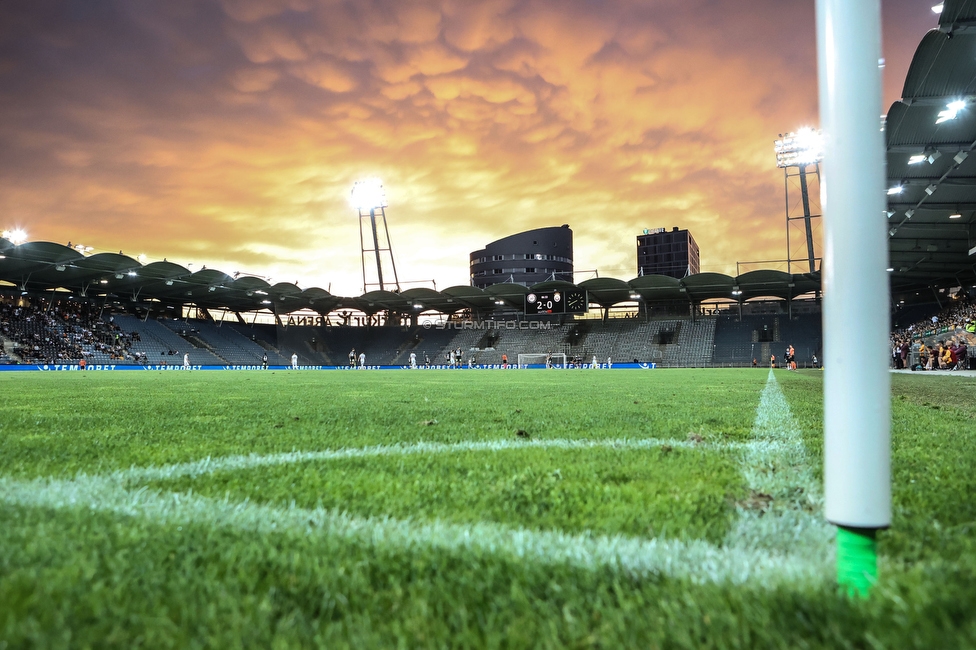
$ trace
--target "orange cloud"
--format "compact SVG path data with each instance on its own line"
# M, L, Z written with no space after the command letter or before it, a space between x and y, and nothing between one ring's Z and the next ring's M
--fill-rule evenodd
M28 228L34 238L81 241L101 248L245 271L353 295L362 289L357 221L346 200L353 180L369 174L383 177L388 193L390 230L402 280L436 280L439 287L467 283L467 253L520 229L570 223L576 234L576 268L629 279L636 274L635 236L645 227L689 227L701 246L703 270L734 273L736 261L784 257L783 175L774 165L772 141L778 133L817 121L812 6L761 0L749 10L710 3L650 3L627 0L432 0L421 2L330 0L222 0L222 14L162 4L125 10L118 0L96 21L73 22L58 14L28 7L10 17L24 36L0 64L0 215ZM891 55L906 66L910 55Z

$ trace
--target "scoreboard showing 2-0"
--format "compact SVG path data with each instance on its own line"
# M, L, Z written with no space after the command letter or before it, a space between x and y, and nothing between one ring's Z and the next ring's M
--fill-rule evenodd
M585 313L587 309L586 291L581 289L571 289L567 290L557 290L526 293L524 304L524 311L526 315L535 315L569 313Z

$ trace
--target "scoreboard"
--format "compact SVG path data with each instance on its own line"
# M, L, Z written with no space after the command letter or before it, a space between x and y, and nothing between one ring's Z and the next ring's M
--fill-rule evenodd
M524 311L526 315L534 315L572 313L585 313L588 308L587 296L585 289L575 289L531 292L526 294L524 302Z

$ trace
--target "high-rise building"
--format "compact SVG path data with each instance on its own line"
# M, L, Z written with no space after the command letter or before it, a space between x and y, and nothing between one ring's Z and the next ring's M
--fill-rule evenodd
M470 273L471 285L482 289L493 284L512 282L528 287L552 279L573 282L573 233L567 224L560 227L548 227L517 233L490 243L483 249L470 253Z
M675 227L669 232L665 228L645 229L643 234L637 236L638 276L657 274L680 278L700 273L699 247L689 231Z

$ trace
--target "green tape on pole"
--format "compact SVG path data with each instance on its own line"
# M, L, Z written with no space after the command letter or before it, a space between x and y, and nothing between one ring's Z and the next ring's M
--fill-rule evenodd
M837 572L838 582L847 592L850 597L867 598L872 587L878 580L876 529L838 527L836 540L837 556Z

